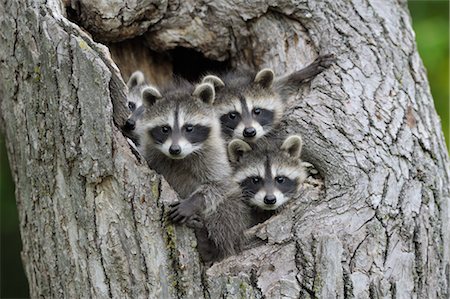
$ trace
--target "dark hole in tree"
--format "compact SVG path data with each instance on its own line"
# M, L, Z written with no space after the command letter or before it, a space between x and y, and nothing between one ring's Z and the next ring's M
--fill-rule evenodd
M198 82L202 75L209 73L220 73L229 70L231 66L230 60L222 61L218 61L206 58L202 53L195 50L183 47L177 47L171 50L161 52L157 52L148 47L144 33L143 35L122 41L116 42L106 43L110 50L114 60L121 71L123 78L126 82L133 72L137 70L143 71L149 83L159 86L164 85L172 77L180 77L192 82ZM68 19L82 27L82 10L78 1L73 1L66 4L66 11Z
M192 49L181 47L162 52L157 52L149 48L146 44L145 38L141 37L136 37L125 41L107 44L111 52L113 59L121 71L125 83L135 70L142 70L149 83L160 87L166 84L167 82L175 77L180 77L185 79L194 83L199 81L202 76L208 73L220 73L230 69L231 65L230 60L222 61L217 61L207 58L201 53Z
M173 68L173 75L181 77L186 79L192 82L198 82L201 77L207 73L219 73L230 69L230 63L228 60L222 62L213 60L206 58L201 53L191 49L178 47L168 52L169 56L172 58Z

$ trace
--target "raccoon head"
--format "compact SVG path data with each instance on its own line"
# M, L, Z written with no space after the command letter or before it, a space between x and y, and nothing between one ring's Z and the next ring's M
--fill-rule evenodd
M142 101L141 94L143 88L147 86L144 75L141 71L135 71L130 77L127 83L128 91L127 101L127 105L131 112L133 112L142 105Z
M230 142L228 146L228 153L233 169L233 178L241 187L245 197L251 205L264 210L275 210L292 198L301 186L307 175L300 159L302 144L301 136L293 135L286 138L280 146L267 143L251 146L243 140L235 139Z
M144 113L145 111L145 107L142 105L140 105L133 111L132 112L127 119L123 127L124 130L127 131L134 131L140 119Z
M215 93L212 85L208 83L204 83L195 87L192 93L192 86L177 87L162 94L154 87L147 87L142 92L142 98L145 111L139 125L136 128L144 154L148 150L157 150L172 159L182 159L190 155L196 154L201 155L201 151L206 148L212 148L217 147L220 143L220 125L215 114L211 110L211 106L214 100Z
M284 103L272 87L274 79L274 74L272 70L268 69L263 69L250 79L244 79L238 82L231 80L232 82L225 80L225 83L216 76L206 76L202 82L211 82L218 90L218 98L215 103L215 108L220 118L222 130L226 137L243 139L249 142L254 142L268 133L279 123L284 109Z

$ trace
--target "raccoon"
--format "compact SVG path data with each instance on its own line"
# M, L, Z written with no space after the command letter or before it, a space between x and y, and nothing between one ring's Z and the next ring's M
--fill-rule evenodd
M245 207L242 203L242 196L239 186L231 180L231 168L227 158L226 148L221 134L219 121L211 108L215 94L213 86L209 83L205 83L195 86L185 81L181 80L161 92L153 87L143 88L142 95L144 111L140 117L135 130L139 140L139 151L145 158L151 168L163 175L168 182L184 200L173 205L169 212L169 218L176 223L186 223L195 228L198 239L203 243L199 245L199 250L203 260L209 262L234 253L239 249L243 236L243 232L246 227L245 220ZM204 246L204 240L210 240L210 246Z
M130 77L127 83L128 90L129 92L127 98L127 105L131 112L133 112L139 107L142 105L142 100L141 93L144 88L148 86L148 84L145 79L144 74L140 71L138 70L133 73Z
M122 131L127 138L133 142L129 143L134 147L139 145L139 141L137 136L134 131L136 127L136 123L142 115L144 111L144 107L142 105L142 90L149 86L146 81L144 75L141 71L135 71L130 77L127 83L128 90L127 101L127 105L131 113L130 115L122 127Z
M296 194L302 185L307 176L307 172L304 163L300 158L302 146L302 138L298 135L291 135L282 140L272 140L269 142L258 142L258 144L249 144L240 139L235 139L230 142L228 146L229 159L233 168L233 180L240 185L247 204L254 208L255 212L270 211L266 215L267 219L274 212L278 210Z
M253 143L260 138L268 136L280 122L286 106L287 98L297 90L300 84L312 78L330 66L334 60L334 55L324 55L318 57L314 62L301 70L280 78L275 78L274 72L270 69L264 69L256 73L246 70L242 70L226 73L220 78L214 75L209 75L203 78L202 82L209 82L213 84L217 90L217 99L214 106L220 118L223 134L227 140L238 138Z

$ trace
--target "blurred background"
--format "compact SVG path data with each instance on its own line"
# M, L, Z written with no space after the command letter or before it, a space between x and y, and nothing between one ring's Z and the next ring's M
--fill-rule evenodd
M412 1L408 2L413 21L413 25L420 54L426 67L437 112L440 116L447 145L447 149L449 149L449 35L449 0L440 1ZM28 298L28 288L20 257L21 244L19 232L19 224L14 195L14 184L10 172L3 136L0 135L0 208L1 254L0 298Z

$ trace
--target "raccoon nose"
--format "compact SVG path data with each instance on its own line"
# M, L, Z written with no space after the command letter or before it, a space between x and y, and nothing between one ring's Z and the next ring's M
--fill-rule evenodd
M169 153L172 155L179 155L181 153L181 149L179 145L171 145L169 149Z
M254 137L256 134L256 129L252 127L248 128L245 128L243 132L243 136L246 137Z
M136 125L135 121L131 119L127 119L127 120L124 126L124 129L129 130L133 130L135 129Z
M264 203L270 205L272 205L276 203L276 197L273 195L266 195L264 198Z

